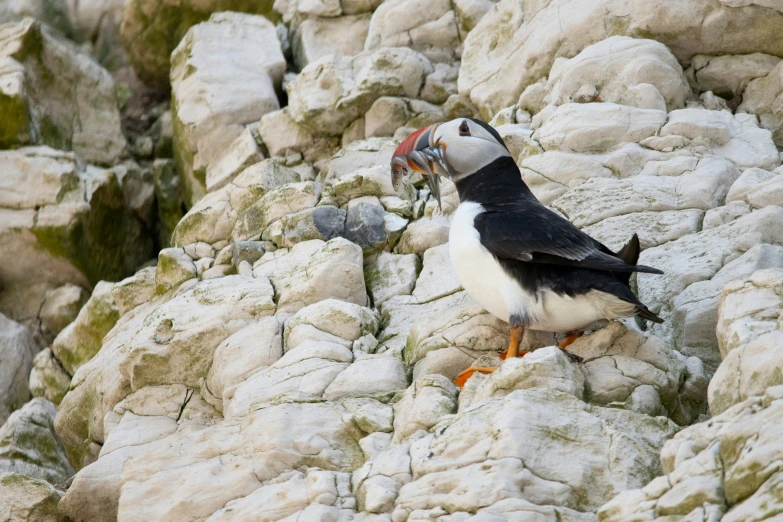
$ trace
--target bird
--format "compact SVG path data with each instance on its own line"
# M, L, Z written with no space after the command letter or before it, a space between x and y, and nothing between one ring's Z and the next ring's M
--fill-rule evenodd
M440 207L440 177L450 179L456 186L460 202L453 214L449 235L449 253L454 270L467 293L491 314L509 324L509 346L500 358L524 356L527 352L518 349L526 329L569 334L559 346L574 362L582 360L565 349L593 322L636 316L655 323L664 322L637 298L629 286L632 272L663 274L661 270L637 264L641 245L636 233L620 251L614 252L541 203L525 183L512 155L497 130L485 122L475 118L459 118L414 131L395 149L391 162L392 184L397 188L404 177L413 171L422 175ZM461 388L475 372L491 373L495 368L471 366L454 379Z

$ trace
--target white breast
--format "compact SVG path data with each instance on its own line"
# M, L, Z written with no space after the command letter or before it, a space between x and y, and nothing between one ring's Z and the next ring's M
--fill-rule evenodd
M607 293L594 290L580 296L572 297L557 294L547 289L539 289L536 295L527 291L505 272L495 258L480 242L480 235L474 227L474 218L485 210L479 203L465 202L459 205L452 218L449 240L451 260L456 273L467 292L490 313L501 320L508 321L511 315L528 317L528 328L552 332L568 332L581 329L600 319L612 319L635 315L635 306Z

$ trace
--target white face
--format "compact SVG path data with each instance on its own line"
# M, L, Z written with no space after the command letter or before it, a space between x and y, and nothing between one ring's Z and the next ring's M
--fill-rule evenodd
M456 181L475 172L503 156L512 156L501 142L480 124L466 118L459 118L439 125L433 130L430 142L437 145L439 143L445 145L444 157L450 169L452 181Z

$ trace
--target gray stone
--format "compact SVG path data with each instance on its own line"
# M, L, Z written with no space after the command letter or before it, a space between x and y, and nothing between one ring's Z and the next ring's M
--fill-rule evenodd
M6 420L11 412L21 407L29 399L29 392L26 381L32 367L33 361L37 348L28 329L0 314L0 426Z

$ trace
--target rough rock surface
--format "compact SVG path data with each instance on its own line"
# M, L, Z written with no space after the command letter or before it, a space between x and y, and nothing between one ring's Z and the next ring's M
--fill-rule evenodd
M62 40L45 26L29 17L19 22L0 25L0 60L4 65L0 78L0 106L3 116L0 126L0 147L5 149L22 145L46 145L63 150L73 150L85 161L102 165L115 164L125 152L126 140L122 133L114 83L109 73L88 57L78 52L73 44Z
M19 408L27 401L29 394L26 384L26 377L30 372L37 349L34 341L27 328L20 324L0 314L0 426L6 420L11 412Z
M35 17L6 24L0 106L28 119L7 119L0 154L0 311L25 326L7 322L11 377L0 377L0 409L14 410L0 433L0 484L0 519L126 521L449 522L745 521L780 518L778 491L781 312L783 304L783 172L779 147L783 12L773 0L544 0L540 1L282 0L274 1L62 0L45 12L36 1L0 0L0 12ZM564 336L527 330L521 344L528 356L503 361L497 356L509 343L507 325L489 314L465 292L450 265L448 242L451 217L460 201L454 184L444 179L439 206L419 175L391 186L390 154L412 130L458 117L490 117L530 188L544 203L615 250L639 233L643 263L665 270L665 275L633 275L632 287L666 323L652 326L632 319L595 325L568 348L583 359L575 364L554 346ZM118 124L86 141L31 148L50 139L40 114L67 114L57 125L76 128L99 113ZM460 391L452 379L471 364L498 368L489 375L474 375ZM98 82L69 105L78 77ZM120 136L119 152L104 140ZM117 37L121 15L124 49Z

